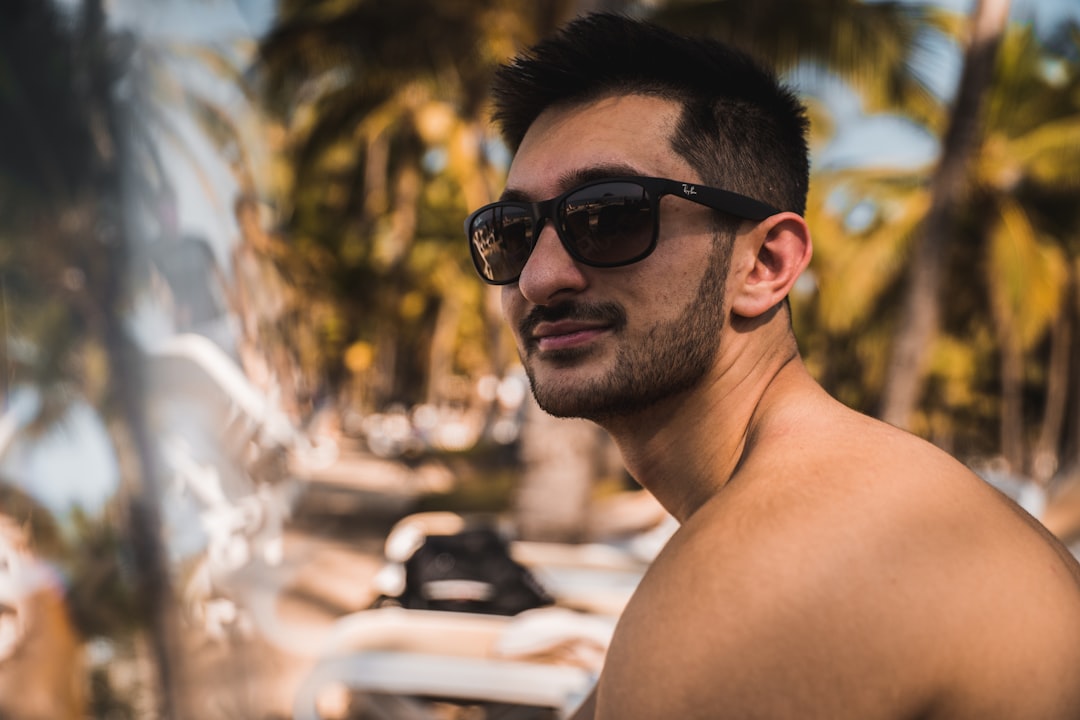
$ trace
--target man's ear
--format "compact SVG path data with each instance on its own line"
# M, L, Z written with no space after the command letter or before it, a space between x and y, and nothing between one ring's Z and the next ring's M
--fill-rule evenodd
M761 222L743 239L751 244L744 247L745 252L753 256L747 263L748 269L735 274L731 279L735 286L728 289L732 299L732 311L737 315L749 318L756 317L766 312L786 297L797 279L809 264L812 254L812 243L810 233L805 221L801 216L793 213L780 213Z

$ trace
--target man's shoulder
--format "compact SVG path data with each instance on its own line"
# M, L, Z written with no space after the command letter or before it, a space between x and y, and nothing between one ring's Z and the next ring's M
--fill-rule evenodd
M625 614L609 658L613 685L620 674L657 673L687 697L713 694L730 702L777 703L775 716L807 716L805 702L821 710L821 717L841 717L860 707L861 717L896 717L920 712L956 685L974 686L999 672L978 658L1053 651L1080 661L1071 647L1080 647L1080 584L1074 566L1029 517L948 456L905 434L871 423L862 428L876 448L858 445L841 455L832 447L749 462L729 484L684 524L649 572ZM817 696L826 687L841 687L846 709L828 705L837 695ZM973 667L971 678L958 678L956 667Z
M833 604L854 609L869 605L892 612L895 617L925 622L925 617L904 610L919 607L919 600L939 606L950 597L969 607L980 598L1008 595L1029 583L1080 598L1080 566L1035 519L961 463L928 442L874 420L856 421L839 443L824 434L811 437L799 453L773 452L751 461L682 527L682 535L666 558L672 581L694 582L699 573L769 580L761 584L748 583L746 590L754 600L772 592L796 595L809 604L821 600L815 588L830 587Z

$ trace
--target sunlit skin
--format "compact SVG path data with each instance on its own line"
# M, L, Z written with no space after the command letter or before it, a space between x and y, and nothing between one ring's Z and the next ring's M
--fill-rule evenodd
M706 364L690 388L606 412L602 389L620 375L620 360L643 348L633 362L661 369L659 383L684 370L681 354L657 349L649 338L708 308L697 307L716 233L709 210L673 197L664 200L658 248L641 263L614 269L587 268L568 256L551 227L544 229L518 283L503 288L502 305L541 404L561 413L592 416L613 435L629 470L683 525L650 569L620 620L598 688L574 717L619 720L642 718L1080 718L1080 569L1034 521L953 459L921 440L850 410L829 397L804 370L782 301L811 259L811 239L803 219L789 212L741 225L730 244L722 293L714 287L716 320L694 330L713 333ZM551 198L597 173L651 175L698 183L701 179L670 147L678 107L665 99L631 95L548 109L530 128L510 169L506 195L534 200ZM600 311L555 320L550 312L568 304Z

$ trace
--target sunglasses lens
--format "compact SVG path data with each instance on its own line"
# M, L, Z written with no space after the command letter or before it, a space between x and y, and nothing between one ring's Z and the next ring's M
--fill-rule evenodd
M592 266L612 267L630 264L647 256L654 246L657 226L654 203L643 186L633 181L612 181L593 184L572 192L563 198L554 213L558 217L559 234L576 259ZM473 260L480 275L489 282L499 284L514 282L525 267L536 241L537 225L532 205L506 202L488 206L471 215L467 228Z
M499 205L478 212L472 219L469 226L470 245L474 263L480 274L489 282L502 283L513 281L525 266L532 248L534 224L530 213L526 208L509 205Z
M651 201L645 189L636 183L626 182L613 182L592 185L571 194L564 200L560 214L564 236L572 242L576 251L585 262L603 266L614 266L631 263L647 255L653 246L656 225Z

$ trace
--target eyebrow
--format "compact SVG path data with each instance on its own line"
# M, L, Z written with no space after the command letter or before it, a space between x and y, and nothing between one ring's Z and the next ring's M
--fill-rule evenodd
M592 181L631 176L640 176L642 172L630 165L621 163L609 163L573 170L561 175L558 184L561 193ZM500 201L515 202L532 202L536 201L530 194L522 190L507 188L500 196Z

